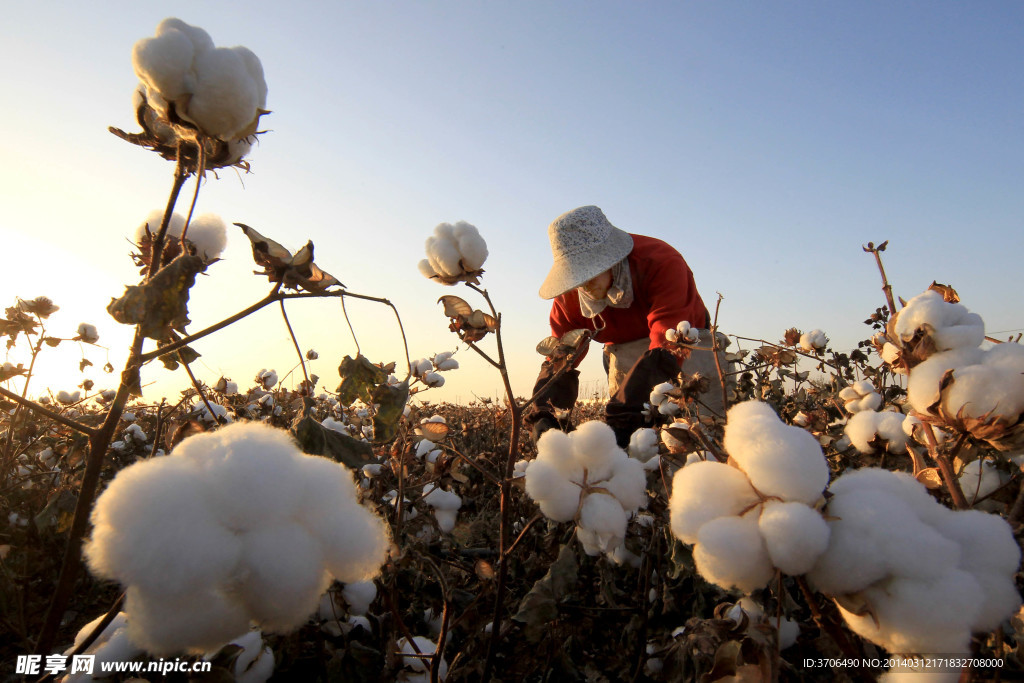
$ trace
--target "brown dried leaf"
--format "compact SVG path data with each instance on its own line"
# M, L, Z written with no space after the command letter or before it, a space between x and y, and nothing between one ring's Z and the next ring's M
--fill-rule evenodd
M942 489L943 483L938 467L929 467L921 470L915 473L915 479L926 486L926 488L933 490Z
M785 331L783 343L787 346L794 346L798 345L800 341L801 333L797 328L790 328Z
M473 313L472 307L464 300L459 297L452 295L445 295L438 299L438 303L443 303L445 316L450 318L467 317Z
M426 422L416 426L416 432L425 438L433 442L438 442L445 438L448 434L450 430L449 426L445 423L439 422Z
M950 303L960 303L960 298L955 289L949 285L940 284L934 281L928 288L928 290L936 291L942 295L945 302Z

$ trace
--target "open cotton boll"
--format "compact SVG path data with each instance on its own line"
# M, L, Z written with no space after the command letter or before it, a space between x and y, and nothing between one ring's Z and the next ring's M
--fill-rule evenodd
M698 534L703 525L719 517L736 515L759 502L759 498L744 473L726 464L710 461L699 461L685 466L674 475L670 500L670 524L674 535L685 543L692 544L697 542Z
M453 227L452 235L457 241L458 249L462 256L462 261L466 270L477 270L481 268L488 255L486 244L476 227L464 221L459 221Z
M948 414L979 418L991 413L1012 422L1024 411L1024 382L1021 377L1024 372L1024 346L1009 343L999 345L982 353L979 364L955 368L953 383L944 391L942 405Z
M208 135L225 140L233 139L251 125L257 113L259 90L249 73L244 60L231 48L216 48L197 54L194 60L196 79L195 87L187 107L187 116Z
M273 652L270 647L264 645L262 634L259 630L254 630L232 641L228 644L240 647L241 651L236 656L231 670L236 683L265 683L273 673L275 662Z
M771 580L775 571L759 530L756 518L748 517L719 517L708 522L701 527L694 550L694 557L698 571L708 581L726 589L735 588L748 593L761 588Z
M81 323L78 327L77 332L78 337L85 343L95 343L99 340L99 335L96 327L93 325L85 323Z
M186 239L194 245L198 254L206 260L218 259L225 247L227 240L225 223L218 215L211 213L205 213L193 219L186 234Z
M907 383L907 401L918 412L929 413L931 407L940 400L940 383L946 371L979 364L985 353L977 348L962 348L934 354L913 368Z
M941 576L929 579L893 578L864 590L863 594L874 614L856 615L839 606L846 623L854 632L894 653L969 653L971 625L977 613L982 597L980 588L971 575L961 570L952 570Z
M325 570L320 543L299 523L284 523L251 531L243 535L244 547L242 561L248 572L239 590L239 597L244 603L251 618L264 628L271 631L288 631L304 623L316 609L319 597L330 585L330 577Z
M633 458L623 458L616 461L614 465L611 478L600 486L612 494L625 510L634 511L640 508L645 508L647 503L646 490L646 475L643 463Z
M379 517L357 502L351 501L336 506L326 514L322 513L314 519L305 518L305 524L312 534L322 542L327 570L337 579L346 583L368 580L377 575L386 558L390 544L389 528Z
M194 73L191 69L196 50L192 40L184 32L168 26L158 26L157 36L138 40L133 47L132 56L134 70L137 76L148 88L157 92L165 101L173 101L188 94L193 86Z
M758 521L758 528L765 541L765 546L774 565L784 573L792 575L801 575L810 570L828 546L830 531L826 522L817 511L801 503L791 502L770 501L766 503Z
M413 640L415 647L404 636L397 641L398 650L404 655L434 655L437 649L435 642L425 637L414 635ZM402 665L416 672L429 673L431 661L417 656L402 656ZM443 680L447 676L448 666L446 660L442 657L439 666L439 678Z
M615 462L626 457L625 453L617 446L614 431L610 426L600 420L592 420L582 424L573 432L569 434L575 458L588 472L587 478L590 483L601 481L610 477Z
M963 469L959 477L960 485L968 503L973 505L976 501L989 495L1009 481L1009 475L997 469L992 461L979 458L967 464Z
M939 351L960 348L976 348L984 341L984 323L980 316L970 312L962 304L945 302L941 294L933 290L929 290L909 300L894 321L894 332L905 341L911 340L919 329L924 328L930 332Z
M460 275L462 271L459 262L461 257L456 244L451 238L434 235L427 238L425 245L429 263L436 273L448 277L454 277Z
M228 641L249 630L249 616L239 602L229 599L218 590L205 590L187 594L169 596L159 593L146 591L136 586L129 586L126 592L125 611L128 615L128 636L141 647L152 654L167 654L180 651L202 652L219 648Z
M844 433L849 437L852 444L859 452L866 454L876 452L871 442L877 437L886 442L886 451L894 453L902 453L906 451L908 437L903 428L905 417L902 413L889 411L881 412L875 412L871 410L862 410L851 417L844 429Z
M592 492L585 497L580 509L578 534L588 555L593 555L613 551L624 539L628 518L627 514L617 499L613 496L598 492ZM579 534L579 530L584 530L588 533Z
M561 474L564 479L578 483L583 483L583 464L576 459L574 452L574 441L570 435L557 429L550 429L542 434L537 443L538 455L535 462L542 462L552 467Z
M425 490L423 499L426 504L432 508L441 531L448 533L454 529L457 518L457 511L461 508L462 500L458 495L452 492L433 487L429 490Z
M549 463L538 458L531 463L524 476L526 492L539 506L543 514L550 519L557 522L566 522L573 519L578 509L582 490L579 485L570 481L557 469Z
M418 262L418 269L423 276L428 278L432 278L439 275L431 264L429 259L423 259Z
M823 349L827 346L828 340L824 332L818 328L802 334L799 341L801 348L806 351L813 352Z
M631 436L627 451L629 456L644 463L659 455L659 444L658 434L655 430L648 428L642 428L633 432Z
M83 548L90 570L98 576L160 592L179 593L225 581L235 570L242 548L239 538L218 522L205 497L199 472L189 461L173 456L138 462L120 471L97 501L91 515L93 533Z
M875 467L869 467L856 470L849 470L832 482L828 490L834 495L844 494L857 490L874 490L883 492L902 501L913 509L915 515L925 523L935 526L939 520L949 514L950 510L937 502L928 492L925 486L908 473L893 471Z
M819 499L829 480L829 467L817 439L804 429L784 424L769 406L758 401L748 401L731 408L728 413L723 442L730 456L749 478L752 485L762 494L813 505Z
M377 589L374 581L364 581L345 584L342 590L342 594L349 608L349 613L353 615L365 615L371 604L376 598L377 594Z

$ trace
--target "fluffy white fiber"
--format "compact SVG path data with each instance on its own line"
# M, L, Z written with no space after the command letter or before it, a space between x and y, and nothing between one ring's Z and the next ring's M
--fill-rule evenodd
M894 324L894 332L904 341L910 341L918 331L923 331L932 337L939 351L961 348L976 348L984 341L984 323L980 316L970 312L962 304L945 302L941 294L931 289L909 300L905 307L899 311Z
M810 352L816 352L825 349L828 343L828 339L823 331L819 329L816 329L802 334L799 340L800 347L804 350Z
M725 588L735 588L748 593L764 586L774 575L774 568L759 530L756 516L749 515L744 517L720 517L703 525L698 535L698 541L694 549L694 557L698 571L709 581Z
M769 501L765 505L758 521L758 527L773 565L785 573L792 575L802 575L811 569L817 559L828 547L830 533L828 525L817 511L801 503L793 502Z
M629 456L617 446L612 428L599 420L582 423L577 430L569 434L556 430L546 431L537 442L538 456L526 470L524 475L526 491L549 519L560 522L575 520L577 524L577 535L586 552L591 555L606 553L613 557L623 541L628 518L639 509L646 506L646 478L643 463Z
M172 107L179 118L193 123L206 134L227 141L236 140L254 132L259 113L266 107L267 88L260 60L245 47L217 48L204 30L174 18L167 18L158 25L155 36L138 41L133 48L133 65L150 105L166 120Z
M1024 346L1014 343L998 344L989 350L971 348L937 353L913 368L908 381L908 400L915 410L923 413L934 412L932 406L938 404L947 415L979 418L988 415L1013 423L1024 409L1024 381L1021 376L1024 371ZM947 371L952 371L953 382L940 394L940 384Z
M842 612L852 630L895 653L966 653L972 631L989 631L1019 608L1021 601L1013 579L1020 562L1020 552L1008 525L1002 518L977 511L952 511L936 502L921 484L908 475L874 468L844 474L832 484L828 512L831 533L828 548L807 576L816 589L831 595L859 594L867 608Z
M735 516L760 502L748 479L740 470L725 464L712 461L697 461L684 467L674 475L670 500L670 523L673 534L685 543L696 543L700 528L708 522L722 516Z
M658 434L655 430L648 428L642 428L633 432L627 449L629 456L645 463L659 455L659 439Z
M908 436L903 427L905 416L901 413L889 411L879 412L872 410L860 410L851 417L844 428L844 432L856 449L862 453L873 453L875 449L871 443L877 438L885 442L885 449L892 453L902 453L906 452Z
M125 612L119 612L82 654L95 656L94 669L98 673L108 662L123 662L132 660L142 654L142 649L129 639ZM85 641L105 615L101 615L81 628L76 635L73 645L64 654L69 656L71 652ZM64 677L62 683L85 683L95 678L84 671Z
M434 234L427 238L425 245L427 257L419 263L419 271L426 277L456 278L480 269L488 256L486 244L476 227L464 221L460 221L454 224L442 223L435 227Z
M879 409L883 399L869 380L862 380L840 390L838 394L839 398L844 401L844 407L851 413L857 413L863 411L873 411Z
M749 478L752 485L762 494L813 505L828 485L829 469L819 443L810 433L803 429L784 424L765 402L747 401L731 408L728 412L723 444L730 456Z
M428 683L430 679L431 661L414 655L432 655L438 650L435 642L423 636L413 636L413 642L409 642L404 636L397 641L398 650L402 653L402 662L407 671L402 671L396 680L400 683ZM439 666L439 679L443 680L447 677L448 666L447 661L442 657Z
M444 532L451 532L455 525L458 511L462 503L462 498L453 492L438 488L431 484L424 488L423 501L432 508L440 529Z
M251 620L268 630L287 631L301 624L316 608L318 599L333 577L349 583L372 578L385 558L389 542L386 524L359 503L352 473L334 461L301 453L286 432L258 423L237 423L185 439L171 455L139 462L121 471L99 498L92 514L93 532L84 549L90 569L100 577L118 580L126 586L130 638L152 653L214 649L248 629Z
M194 246L198 255L209 261L220 257L226 245L226 229L224 221L217 214L207 213L192 218L186 233L186 240ZM136 244L141 244L147 234L154 236L158 233L164 214L163 210L154 210L149 214L144 222L137 227L134 237ZM173 213L164 240L180 239L185 225L185 219L180 213Z

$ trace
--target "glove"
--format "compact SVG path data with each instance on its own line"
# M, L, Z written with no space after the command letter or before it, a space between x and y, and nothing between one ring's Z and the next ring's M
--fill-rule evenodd
M579 370L570 370L552 381L561 365L548 360L543 363L532 393L538 397L524 417L524 424L531 427L531 433L534 443L547 429L556 428L567 430L572 426L567 422L563 423L555 417L556 411L569 411L575 404L578 395L579 379Z

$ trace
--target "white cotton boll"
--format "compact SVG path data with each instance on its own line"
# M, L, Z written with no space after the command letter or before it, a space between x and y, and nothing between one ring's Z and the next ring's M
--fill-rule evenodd
M186 239L194 245L198 254L208 261L218 258L224 250L227 240L225 223L218 215L211 213L205 213L193 219L186 234Z
M649 399L652 406L661 406L665 401L668 396L666 395L677 388L670 382L664 382L652 388Z
M342 595L349 607L348 612L353 615L365 615L371 604L376 598L377 594L377 589L374 581L364 581L345 584L342 590Z
M647 505L646 488L646 475L643 464L638 460L631 458L623 458L615 462L611 478L601 486L615 497L623 508L628 511L633 512Z
M350 501L336 507L327 514L320 514L315 519L305 518L306 528L323 543L324 557L328 571L337 579L347 583L367 580L377 575L386 558L390 543L389 528L380 518L358 503Z
M193 61L196 51L192 40L183 32L169 27L161 32L158 26L158 35L137 41L133 47L132 56L134 70L139 79L149 88L155 90L167 101L173 101L188 94L190 90L190 79Z
M216 48L196 54L194 62L197 83L188 105L188 116L207 134L225 141L234 138L251 124L256 115L259 97L259 89L250 75L245 62L239 54L230 48Z
M432 278L438 275L428 259L423 259L418 262L418 269L423 276L428 278Z
M897 360L900 356L901 352L900 348L890 342L885 342L880 353L881 359L886 363L891 364Z
M459 263L460 257L456 244L451 239L434 235L427 238L426 243L426 251L430 266L440 275L447 277L456 277L462 273Z
M415 647L404 637L399 639L397 643L398 649L403 655L402 660L403 666L417 672L429 673L432 661L415 656L406 656L419 654L424 655L432 655L436 653L437 648L435 643L426 637L414 636L413 640ZM446 660L442 657L439 666L439 678L443 680L447 676L448 666Z
M674 343L679 339L679 336L677 330L673 328L670 328L665 331L665 336L667 341Z
M423 500L427 505L436 509L454 511L461 508L462 498L453 492L434 487L428 489L424 490Z
M908 473L893 471L880 468L870 467L857 470L849 470L835 480L828 488L833 495L843 494L858 490L877 490L899 499L910 506L916 516L925 523L934 526L944 517L950 513L949 509L939 503L929 494L927 488Z
M80 391L70 392L62 390L58 392L56 397L58 402L64 405L69 405L77 402L81 399L81 395Z
M206 31L200 27L191 25L177 18L171 17L164 19L159 23L155 32L156 37L172 31L178 31L184 34L190 41L195 52L200 52L214 48L214 43L212 39Z
M681 410L680 406L676 403L672 402L666 400L658 406L658 410L659 414L671 417L679 414Z
M121 610L114 618L103 630L93 642L92 649L106 642L119 630L125 628L127 624L126 613ZM65 654L79 647L105 617L107 615L101 615L85 625L78 631L71 647Z
M348 435L348 432L346 424L328 416L321 421L321 425L327 429Z
M968 503L973 505L976 501L991 494L1009 481L1009 475L996 468L992 461L979 458L967 464L963 469L959 477L960 485Z
M829 480L829 467L817 439L810 433L801 428L783 424L771 408L757 401L748 401L729 409L723 442L730 456L747 475L755 489L766 495L813 505L819 499Z
M748 593L761 588L771 580L775 572L755 519L750 517L718 517L701 526L694 552L694 557L698 571L708 581L726 589L735 588Z
M433 363L428 359L422 358L412 362L412 374L419 377L431 372L434 368Z
M542 460L538 457L528 468L524 477L526 492L539 506L543 514L550 519L557 522L567 522L575 517L580 502L581 488L567 479L561 472L548 462Z
M876 412L868 410L857 412L849 419L844 431L859 452L867 454L876 451L871 444L876 436L886 442L886 451L894 453L905 453L907 444L907 435L903 428L905 416L901 413L888 411L884 412Z
M136 586L128 586L126 593L125 612L129 615L128 635L131 640L150 653L158 655L182 651L206 651L218 649L232 639L249 630L249 617L240 603L229 599L218 590L204 590L181 595L167 595L158 591L144 591Z
M760 501L743 472L726 464L702 460L686 466L674 474L670 502L670 523L674 535L685 543L692 544L697 541L699 531L704 524L723 516L735 516Z
M239 596L246 606L249 614L261 627L273 631L287 632L304 623L316 609L319 597L330 585L330 578L325 571L322 553L317 540L299 523L281 523L276 525L253 530L243 535L242 562L247 571L239 589Z
M454 370L459 368L459 364L457 360L453 358L449 358L437 364L437 371L445 371Z
M801 503L791 502L770 501L766 503L758 522L759 530L765 541L765 545L773 564L784 573L795 576L804 574L812 568L820 556L828 547L830 531L826 522L817 511Z
M293 516L303 501L302 496L306 486L303 466L311 457L300 452L288 432L259 423L235 423L215 431L198 434L184 441L175 448L174 457L190 459L201 470L201 480L206 483L206 497L209 507L224 526L233 531L247 531Z
M928 413L931 406L940 400L939 386L944 374L949 370L979 364L985 353L978 348L963 348L934 354L913 368L907 383L907 401L917 412Z
M203 493L201 478L190 462L176 456L140 461L120 471L97 501L91 515L93 531L83 550L91 571L98 576L164 593L178 593L225 581L236 568L241 552L241 543L237 536L218 522Z
M459 252L462 256L463 265L468 272L480 269L488 256L488 252L486 244L476 227L464 221L459 221L453 227L453 237L457 240Z
M235 46L230 48L239 56L243 63L250 78L256 87L257 99L256 103L258 108L265 109L268 91L265 79L264 71L260 60L252 51L243 46Z
M612 552L624 539L628 519L626 513L617 499L613 496L598 492L592 492L583 499L579 517L579 526L593 534L595 542L591 544L591 548L596 548L603 552Z
M969 312L962 304L945 302L941 294L933 290L929 290L909 300L898 314L894 323L894 332L905 341L909 341L920 328L930 329L939 352L956 348L972 348L980 346L984 339L984 323L980 316Z
M779 645L780 651L788 648L795 644L800 634L800 627L797 621L790 619L783 618L779 624L778 628L779 636Z
M97 342L99 338L97 328L93 325L85 323L81 323L78 327L77 334L83 342L92 344Z
M943 397L943 406L948 414L979 418L991 413L1013 423L1024 409L1024 382L1020 379L1024 371L1024 346L1009 343L999 345L982 353L978 365L962 366L955 370L954 381L946 390Z
M533 461L527 460L517 460L514 465L513 478L520 478L524 477L527 470L532 462Z
M436 388L443 386L445 382L445 377L436 372L431 371L425 374L422 378L422 380L427 387Z
M636 569L640 568L642 561L640 557L627 549L624 543L621 543L614 548L612 552L608 554L609 559L619 565L625 565Z
M659 454L658 438L658 434L655 430L648 428L642 428L633 432L631 436L627 451L630 457L645 463Z
M800 338L799 343L802 349L809 352L815 352L823 349L827 346L828 340L824 332L818 328L802 334Z
M581 484L583 480L583 465L577 459L574 453L574 442L570 435L557 429L550 429L542 434L537 443L538 454L535 462L544 463L553 468L561 475L563 479Z
M614 431L610 426L600 420L594 420L583 423L573 432L569 436L572 441L573 453L576 459L587 471L588 484L608 479L611 475L613 466L616 461L627 457L623 451L617 446Z
M903 653L965 653L969 651L970 637L970 626L976 616L982 596L978 584L969 573L959 570L952 570L941 576L929 579L893 578L864 590L864 596L872 607L875 614L855 615L840 607L841 612L848 625L853 631L892 652Z
M445 533L449 533L455 528L457 521L457 512L453 510L435 509L433 511L435 518L441 531Z

